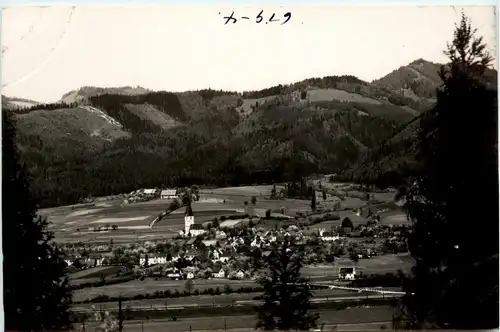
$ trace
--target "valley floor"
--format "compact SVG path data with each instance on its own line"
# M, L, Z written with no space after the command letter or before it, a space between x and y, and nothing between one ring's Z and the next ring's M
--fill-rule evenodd
M237 316L218 316L185 318L181 318L176 321L172 321L167 319L161 319L142 321L125 321L123 331L126 332L162 332L167 331L171 332L192 331L224 331L245 332L255 331L256 315L239 315ZM332 331L336 327L335 331L354 331L381 330L382 324L387 328L391 327L392 314L394 309L390 307L383 306L381 307L359 307L342 310L324 310L318 311L320 318L318 321L318 329L324 324L323 331ZM86 331L92 331L98 325L95 323L86 323ZM76 331L82 331L82 324L75 324Z

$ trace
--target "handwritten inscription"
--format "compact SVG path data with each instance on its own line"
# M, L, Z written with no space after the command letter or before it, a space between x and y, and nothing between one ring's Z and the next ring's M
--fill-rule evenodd
M290 11L280 16L273 12L269 14L264 13L264 10L261 10L255 17L241 16L235 15L234 11L228 16L224 16L223 19L225 20L224 25L230 23L234 24L238 22L238 20L255 20L255 23L259 24L260 23L264 24L281 22L280 25L285 24L290 21L292 15Z

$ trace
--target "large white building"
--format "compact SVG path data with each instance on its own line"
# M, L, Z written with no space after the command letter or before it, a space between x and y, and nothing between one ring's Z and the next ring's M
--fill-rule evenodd
M178 198L177 191L174 189L164 189L166 190L162 190L160 195L161 199L174 199Z

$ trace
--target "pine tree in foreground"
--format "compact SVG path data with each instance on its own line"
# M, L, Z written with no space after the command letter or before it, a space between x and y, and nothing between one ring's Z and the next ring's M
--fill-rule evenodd
M264 265L267 271L267 275L258 282L263 286L264 290L263 298L264 304L256 309L258 316L257 329L272 330L276 329L283 330L308 330L313 327L316 327L316 322L319 317L318 314L312 314L309 312L310 308L310 299L312 296L307 280L301 276L300 271L303 265L303 251L287 239L282 243L278 244L273 248L271 253L264 261Z
M65 272L66 265L61 252L53 242L53 235L48 229L48 224L46 220L36 215L37 208L36 203L30 194L29 184L24 166L20 162L15 140L16 134L13 116L7 112L3 112L2 162L3 168L2 222L3 246L4 310L6 330L36 331L62 329L69 327L69 304L71 297Z
M488 83L489 67L492 59L487 53L482 38L477 38L466 15L462 15L462 20L456 28L453 40L446 52L451 62L442 68L440 76L444 83L438 94L436 106L422 117L420 125L418 154L416 159L420 162L420 170L413 185L404 195L407 201L406 208L412 222L412 229L409 239L409 249L416 262L411 275L406 281L405 287L406 293L396 318L411 328L491 329L499 327L498 284L499 277L498 252L498 207L497 98L496 87Z

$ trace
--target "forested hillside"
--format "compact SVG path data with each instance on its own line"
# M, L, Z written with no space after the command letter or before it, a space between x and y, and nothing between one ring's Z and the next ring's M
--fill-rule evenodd
M337 173L341 178L383 185L398 185L407 175L399 170L402 164L411 168L412 120L432 105L431 93L421 93L424 97L409 97L401 93L397 80L406 80L405 76L392 75L371 84L350 76L315 78L289 85L282 85L259 91L240 93L213 90L191 91L182 93L154 92L141 88L114 88L110 89L86 87L65 95L60 103L35 105L30 107L16 107L3 100L2 107L17 114L18 138L23 158L33 177L33 192L45 206L75 203L85 197L129 192L141 187L155 187L192 184L207 185L247 184L287 180L314 173Z

